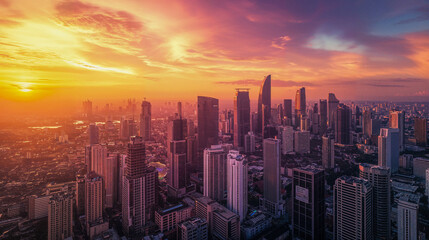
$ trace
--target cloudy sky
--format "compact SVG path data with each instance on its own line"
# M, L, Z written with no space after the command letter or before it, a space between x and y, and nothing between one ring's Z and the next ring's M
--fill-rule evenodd
M395 98L412 99L429 99L429 3L425 1L404 0L350 1L339 0L319 1L300 0L292 1L250 1L138 0L120 1L114 0L94 1L0 0L0 100L12 106L17 102L58 101L90 99L121 99L130 97L154 99L172 99L193 100L198 95L205 95L232 100L235 87L251 87L251 97L256 99L259 86L265 75L271 74L273 81L273 99L293 98L297 87L306 86L308 99L326 98L329 92L334 92L339 99L361 100L372 99L386 100Z

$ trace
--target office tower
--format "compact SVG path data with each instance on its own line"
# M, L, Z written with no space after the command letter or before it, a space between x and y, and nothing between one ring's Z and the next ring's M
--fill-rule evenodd
M80 216L85 214L85 177L80 175L76 177L76 179L75 204L76 204L77 216Z
M48 210L48 240L62 240L69 237L73 237L72 225L73 227L73 194L68 192L60 192L55 194L50 198Z
M284 117L287 117L285 118L290 120L288 121L292 121L292 99L284 99L283 106L284 104Z
M126 166L126 158L127 158L126 154L121 154L119 157L119 178L118 195L118 203L121 204L122 204L123 193L124 181L125 172Z
M28 212L28 217L30 220L39 219L43 218L48 216L48 211L49 203L51 196L49 195L41 196L39 197L35 195L33 195L29 197Z
M89 144L91 145L100 143L99 142L99 130L95 123L91 123L88 128Z
M354 143L352 142L351 127L351 109L345 105L341 104L340 104L337 109L336 113L334 117L335 125L335 141L340 144L348 145Z
M118 192L119 172L119 168L120 154L116 153L112 153L107 156L103 165L102 172L100 175L103 177L105 189L105 196L106 194L105 203L105 207L109 208L113 208L115 203L118 201Z
M360 118L361 114L360 109L357 105L354 105L353 110L353 115L352 120L353 118L352 126L353 124L353 129L355 129L357 128L355 127L360 125Z
M425 171L425 195L429 197L429 169L428 167Z
M302 116L306 116L306 101L305 88L303 87L296 91L295 102L295 126L299 126L300 120Z
M192 218L188 220L179 224L178 229L179 227L178 235L177 239L182 240L207 240L208 238L208 225L206 220L199 218Z
M251 112L251 131L255 133L257 133L258 125L258 113L256 112Z
M227 190L227 173L226 169L227 163L227 153L222 147L222 145L214 145L204 150L204 195L216 201L221 201L226 200Z
M89 100L85 101L84 101L82 105L83 107L83 116L86 117L91 117L92 115L92 102Z
M429 167L429 160L428 158L418 157L413 159L413 175L422 179L426 178L425 177L425 172Z
M297 153L303 154L310 153L310 132L308 131L295 131L294 134L294 151Z
M383 128L380 130L380 134L378 138L378 165L388 167L390 168L392 173L397 172L399 165L399 142L400 138L398 129L388 128Z
M335 157L334 144L334 139L330 136L323 136L322 139L322 164L325 169L328 169L336 167L335 166L335 160L334 155Z
M167 128L167 142L169 142L177 140L184 140L187 136L187 119L176 118L169 121Z
M372 135L372 128L371 124L372 116L371 116L372 114L370 110L365 110L363 113L362 118L363 118L362 122L362 126L363 134L365 137L371 137Z
M151 139L151 103L145 100L143 100L141 105L140 124L140 136L143 137L143 140L147 141Z
M191 168L195 170L198 169L203 169L203 163L202 161L198 161L197 156L197 150L198 146L197 145L197 141L196 136L189 136L186 138L187 148L187 164L191 166Z
M198 131L197 129L198 134L198 138L199 150L202 151L207 148L218 143L218 136L219 128L218 124L219 120L219 103L218 99L213 98L209 97L198 96Z
M333 214L334 218L334 239L352 239L373 240L373 208L372 210L373 189L372 185L365 179L348 176L343 176L336 179L334 187L334 210Z
M158 183L158 173L153 167L148 167L145 158L145 145L143 139L140 137L132 137L128 145L127 156L125 162L125 175L123 179L122 200L122 217L123 231L129 236L137 235L142 233L148 221L153 220L154 208L157 202L156 190Z
M187 119L187 132L186 136L188 137L192 137L195 136L195 126L193 120L189 119Z
M184 202L179 202L179 203L172 205L167 206L164 208L159 209L155 211L155 222L161 232L167 232L172 230L176 228L178 223L185 221L190 218L191 218L192 207L188 205Z
M301 131L310 131L310 119L306 116L301 115L299 123L298 127L299 126Z
M234 147L240 150L244 150L244 140L245 134L250 131L250 108L249 89L236 89L236 93L234 99Z
M328 98L328 127L332 129L336 128L335 127L335 115L337 111L337 108L339 104L339 100L336 97L334 93L329 93Z
M389 118L389 128L394 128L399 130L399 148L400 152L404 150L405 144L405 115L403 111L390 111Z
M398 240L406 240L419 239L418 224L418 211L420 199L419 195L411 194L407 194L409 195L404 195L399 198L398 203L397 225L398 235Z
M294 238L307 239L325 239L325 215L324 176L324 170L310 165L306 167L294 168L293 171L292 199L292 229Z
M256 133L261 134L263 134L263 127L268 124L270 119L271 103L271 75L267 75L269 76L266 76L261 85L259 94L258 99L258 117Z
M130 137L138 135L137 134L136 122L132 119L125 119L123 116L121 119L119 133L119 137L123 140L129 140Z
M247 214L248 204L248 169L247 160L244 155L240 155L238 151L232 149L227 156L227 187L228 191L227 204L227 208L240 216L240 221L244 220Z
M391 191L390 178L391 170L385 167L367 164L360 164L359 169L360 170L359 177L368 180L371 184L373 188L373 214L374 218L373 223L373 228L375 239L391 239L390 232L391 234L391 225L390 221L391 215Z
M279 131L281 132L281 150L283 155L294 151L294 131L292 126L283 126L285 127L281 127Z
M248 134L245 135L244 142L244 150L246 154L255 152L255 136L253 132L249 131Z
M319 134L321 135L325 134L325 133L327 129L328 114L327 101L326 99L320 99L319 102L319 106L320 124Z
M186 140L178 140L169 142L170 147L169 148L169 162L168 179L169 195L172 196L177 197L181 194L186 193L187 179L187 153L186 155L187 148L187 144Z
M103 178L99 175L94 172L91 172L86 175L85 180L85 209L86 225L87 233L91 238L92 236L90 229L93 226L103 222L103 211L105 202L104 199L104 187Z
M179 102L177 102L177 113L179 118L182 118L182 104L179 100Z
M416 144L419 146L425 147L427 144L427 119L425 118L415 118L414 129L416 141Z
M280 192L281 187L280 180L280 140L276 139L269 138L263 140L263 149L264 171L264 206L267 211L271 214L276 216L281 215L282 211L280 201L281 201Z
M91 170L91 161L92 163L91 158L92 152L91 145L86 145L85 148L85 165L87 173Z
M103 144L96 144L91 146L91 164L89 170L88 168L88 172L93 171L97 173L98 174L102 174L103 172L103 166L105 163L107 156L107 146Z
M320 117L318 111L318 105L319 104L315 103L313 108L313 112L311 116L310 115L311 125L311 130L313 134L319 134L320 130Z

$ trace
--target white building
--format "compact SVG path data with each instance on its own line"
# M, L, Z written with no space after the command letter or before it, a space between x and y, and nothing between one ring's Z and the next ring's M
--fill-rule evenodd
M224 148L220 145L213 145L209 148L204 150L204 195L216 201L221 201L226 199L227 191L227 185L226 178L227 173L226 169L227 159L227 153Z
M227 204L227 208L240 216L240 221L244 220L247 214L248 204L248 192L247 194L248 186L248 169L247 160L244 155L240 155L238 151L232 149L227 156L228 160L227 165L227 183L228 191Z
M412 194L408 195L405 195L400 198L398 202L398 213L397 217L398 217L397 221L398 227L398 240L409 240L418 239L418 218L419 196Z
M399 130L394 128L380 128L380 134L378 138L378 165L390 168L392 173L398 172L399 162L399 140L400 142L399 134Z

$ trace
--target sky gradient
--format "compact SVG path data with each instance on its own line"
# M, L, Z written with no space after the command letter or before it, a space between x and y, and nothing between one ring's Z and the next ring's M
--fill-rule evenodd
M334 92L339 99L374 100L402 99L407 100L429 100L429 3L425 1L380 0L374 1L301 1L169 1L165 0L149 1L136 0L124 1L64 1L0 0L0 104L6 108L27 107L48 102L79 101L87 98L100 101L104 99L145 98L149 100L195 100L197 95L207 95L232 101L235 87L250 87L251 99L256 99L259 87L265 75L272 74L273 99L294 98L295 90L306 86L308 99L326 98L329 92Z

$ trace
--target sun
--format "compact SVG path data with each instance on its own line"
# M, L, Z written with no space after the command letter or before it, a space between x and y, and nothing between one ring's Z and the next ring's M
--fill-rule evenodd
M18 83L17 86L19 91L25 93L27 93L33 91L33 89L31 87L32 83L24 82L20 83Z
M23 88L19 89L19 91L27 93L25 92L31 92L32 90L33 89L26 88Z

